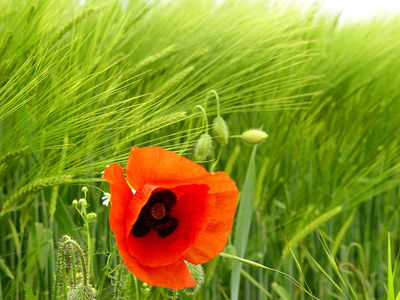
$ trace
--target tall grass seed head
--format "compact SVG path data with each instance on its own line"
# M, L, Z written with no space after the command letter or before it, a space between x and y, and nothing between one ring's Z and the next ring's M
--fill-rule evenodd
M214 136L217 137L222 144L226 144L228 143L229 135L229 130L227 125L225 121L222 117L218 117L213 120L213 128L212 128Z
M241 137L242 141L251 145L257 145L262 143L268 138L268 134L261 130L257 129L252 129L242 133Z
M211 154L212 146L212 140L210 135L208 134L202 134L197 142L196 146L195 147L194 156L196 161L202 161L206 160L209 155Z

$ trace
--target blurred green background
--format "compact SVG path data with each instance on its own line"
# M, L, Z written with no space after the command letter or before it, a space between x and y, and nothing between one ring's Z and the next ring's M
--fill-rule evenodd
M388 282L388 253L394 266L400 247L400 159L400 17L378 18L358 23L338 24L339 15L326 15L315 5L304 11L295 3L280 5L258 1L227 1L218 5L212 0L130 1L123 7L119 1L87 1L83 6L77 1L40 0L35 1L1 0L0 5L0 254L0 299L25 299L24 282L39 299L51 299L57 255L57 243L63 234L69 234L84 244L85 238L82 221L71 202L82 197L81 186L88 186L89 210L97 213L97 222L91 226L96 282L92 283L97 288L104 273L110 272L101 291L101 299L112 299L114 273L105 268L113 244L108 223L109 208L101 205L101 196L110 189L100 176L105 166L115 162L125 166L131 146L158 145L178 153L186 141L191 117L193 121L192 138L184 155L193 160L193 147L198 136L203 133L202 116L194 107L205 103L208 91L216 90L220 98L221 115L227 122L231 135L239 135L249 128L260 128L269 134L268 140L258 147L256 158L256 184L253 219L245 257L295 277L318 299L390 299L390 287L400 291L400 275ZM243 265L239 299L310 299L307 294L279 273ZM205 283L199 294L181 299L230 299L231 261L218 257L205 265ZM230 138L216 169L227 171L242 191L252 148L243 144L238 138ZM141 299L160 299L168 294L168 290L154 287L146 296L139 282ZM217 114L216 98L209 97L206 109L210 125ZM203 165L209 168L216 156L218 142L214 140L214 153ZM387 233L391 232L391 248L388 252ZM119 257L113 257L112 267L119 265Z

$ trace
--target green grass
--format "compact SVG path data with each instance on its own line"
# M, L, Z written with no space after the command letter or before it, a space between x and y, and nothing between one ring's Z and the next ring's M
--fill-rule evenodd
M87 185L89 210L97 213L96 224L91 224L94 276L102 299L111 299L118 273L141 298L155 299L169 295L168 289L154 288L147 292L145 286L126 275L115 252L108 222L108 209L101 205L102 191L110 191L100 176L106 165L115 162L125 165L131 146L159 145L177 153L185 147L190 120L194 114L192 138L184 155L193 160L193 147L202 130L202 114L193 107L204 104L209 90L216 90L220 98L221 116L226 120L232 136L251 128L261 128L269 134L268 140L258 147L256 158L256 185L253 216L244 258L275 270L243 264L239 299L310 299L308 292L320 299L388 299L400 293L400 278L395 268L400 246L400 117L400 59L400 17L376 19L354 24L338 24L338 17L321 14L318 7L303 11L294 4L280 6L253 1L231 1L217 6L213 1L132 1L125 7L115 0L87 1L83 7L76 1L47 0L30 2L1 0L0 5L0 225L0 299L22 299L31 292L41 299L50 299L57 267L57 242L67 233L84 245L87 237L83 222L71 202L84 196L80 188ZM205 264L205 283L200 293L194 296L180 295L182 299L225 299L230 296L232 263L224 256ZM215 169L227 170L242 192L252 148L231 137ZM209 125L217 114L217 103L211 96L206 105ZM217 154L217 147L204 167L210 168ZM279 271L297 280L306 289L301 289ZM391 233L391 245L388 251L387 232ZM236 244L233 233L229 243Z

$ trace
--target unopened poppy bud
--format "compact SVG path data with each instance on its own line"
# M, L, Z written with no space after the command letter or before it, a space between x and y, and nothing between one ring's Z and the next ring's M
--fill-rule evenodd
M86 206L87 204L87 203L86 199L82 198L80 199L79 200L79 204L82 206Z
M72 300L80 300L85 299L90 300L95 299L96 295L95 290L90 286L92 285L84 285L80 283L75 287L71 289L68 290L67 295L67 299Z
M82 191L83 193L87 193L88 191L88 189L85 185L83 188L82 186Z
M212 140L210 135L208 134L202 134L197 142L195 149L194 156L196 161L204 161L208 156L211 152L212 148Z
M78 205L78 201L76 199L72 201L72 204L76 207Z
M252 130L245 131L241 136L242 141L243 141L249 144L254 145L260 144L264 142L268 137L268 134L261 130L255 129L250 129Z
M229 132L228 127L226 123L222 117L218 117L214 119L213 124L213 134L219 139L222 144L227 144L228 142L229 136Z
M94 222L96 220L97 216L97 214L93 212L92 213L88 213L87 216L87 222Z
M188 295L193 295L200 291L201 288L204 282L204 271L201 265L195 265L185 261L186 264L190 272L196 283L194 287L182 289L184 290L182 291Z

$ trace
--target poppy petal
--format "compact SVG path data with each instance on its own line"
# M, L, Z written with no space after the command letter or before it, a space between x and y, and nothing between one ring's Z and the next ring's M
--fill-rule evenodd
M207 185L187 185L185 186L178 186L171 189L178 197L177 202L172 208L171 216L177 220L178 224L176 228L172 233L165 237L161 237L158 231L153 229L141 238L130 234L127 239L128 248L131 255L137 259L141 264L152 267L164 266L172 263L181 258L184 253L197 242L198 237L207 225L215 205L215 195L207 195L209 188Z
M213 193L216 198L215 206L209 222L205 228L200 234L196 243L183 255L183 259L194 264L201 264L210 260L219 254L224 248L232 228L235 211L239 192L234 181L230 179L228 175L224 172L217 172L202 180L210 187L209 193Z
M165 287L173 289L181 289L191 287L193 287L196 283L189 271L184 261L180 259L173 263L168 265L154 268L140 264L137 259L131 256L127 248L127 244L118 245L119 252L125 264L129 271L133 274L139 279L153 286L158 286Z
M129 158L127 163L126 170L127 177L130 184L136 191L146 184L159 185L163 182L175 182L175 185L187 183L193 183L192 179L199 178L208 174L205 168L184 157L156 146L153 146L145 148L139 148L135 146L131 150Z
M133 196L132 192L127 183L125 177L124 172L121 166L117 164L112 164L105 169L103 177L110 185L111 197L110 224L113 229L114 235L122 234L123 235L125 231L125 213L128 206Z

